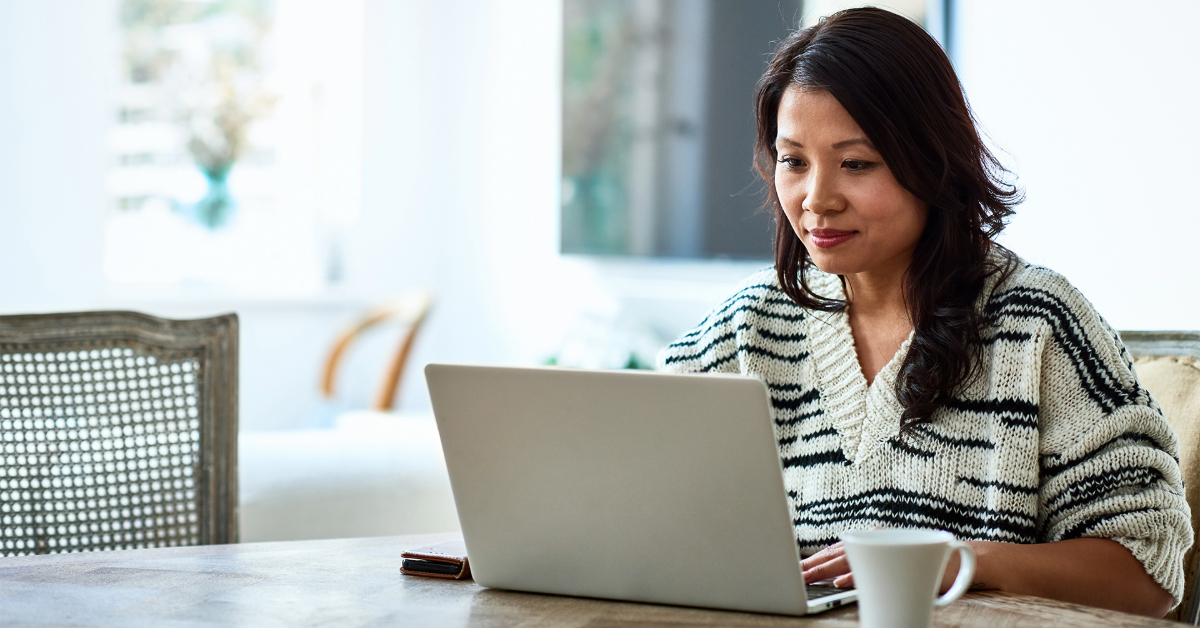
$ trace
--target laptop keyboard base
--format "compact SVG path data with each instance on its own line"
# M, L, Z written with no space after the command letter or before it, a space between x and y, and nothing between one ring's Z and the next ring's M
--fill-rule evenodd
M806 599L811 600L823 597L845 593L852 589L835 587L830 585L806 585Z

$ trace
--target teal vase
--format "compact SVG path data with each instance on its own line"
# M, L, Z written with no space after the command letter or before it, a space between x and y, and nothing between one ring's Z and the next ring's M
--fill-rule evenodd
M227 224L234 214L237 207L236 203L228 188L227 179L233 163L209 169L201 168L207 182L207 194L193 206L192 214L195 220L209 229L217 229Z

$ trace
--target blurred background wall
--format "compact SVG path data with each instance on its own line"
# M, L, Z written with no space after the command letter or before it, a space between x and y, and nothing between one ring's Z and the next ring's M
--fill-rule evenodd
M1001 241L1029 259L1060 272L1070 279L1117 329L1197 329L1200 325L1200 267L1193 252L1200 229L1200 206L1195 183L1200 154L1191 147L1200 137L1200 119L1193 104L1200 96L1200 42L1185 25L1200 18L1200 4L1167 0L1129 4L1112 1L1043 3L1021 0L1009 2L961 2L960 33L954 52L961 79L981 124L1028 194Z

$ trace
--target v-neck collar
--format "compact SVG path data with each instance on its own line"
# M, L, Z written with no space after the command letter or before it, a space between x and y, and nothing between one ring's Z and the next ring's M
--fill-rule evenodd
M810 350L820 387L823 410L840 434L846 458L853 464L858 464L870 457L886 440L898 432L902 408L894 393L896 379L913 337L912 332L869 386L859 364L847 311L836 312L814 312L809 324ZM817 271L809 283L815 292L828 298L846 299L840 277Z

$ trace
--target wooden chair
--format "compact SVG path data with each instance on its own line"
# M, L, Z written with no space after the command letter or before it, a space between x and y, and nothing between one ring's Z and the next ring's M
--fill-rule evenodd
M1160 405L1178 437L1180 450L1180 464L1185 485L1185 494L1192 511L1193 532L1197 534L1192 547L1184 556L1186 580L1185 596L1179 607L1168 617L1193 625L1200 623L1200 553L1197 546L1200 542L1200 530L1197 517L1200 512L1200 332L1149 332L1127 331L1120 334L1131 355L1140 381Z
M332 346L322 371L321 392L325 398L334 397L336 390L336 375L342 360L351 344L366 331L382 323L392 321L398 322L406 328L399 345L389 362L371 409L380 412L390 411L394 406L397 394L415 339L433 304L433 294L424 290L417 290L368 311L358 320L340 334Z
M37 554L237 542L238 538L237 498L238 318L233 314L200 320L172 321L132 312L91 312L0 317L0 555Z

